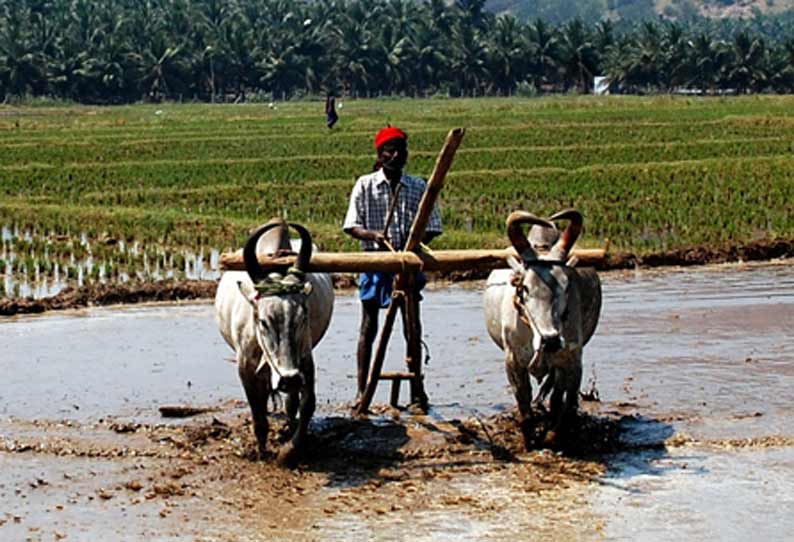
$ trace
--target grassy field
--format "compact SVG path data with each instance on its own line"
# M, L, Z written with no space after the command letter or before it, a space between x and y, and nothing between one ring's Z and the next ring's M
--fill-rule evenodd
M344 101L339 125L332 131L325 128L322 102L234 105L143 105L123 107L0 108L0 225L4 225L0 272L12 262L11 271L32 278L55 273L89 279L175 268L180 273L197 264L184 254L198 255L209 265L211 248L239 247L248 228L278 214L307 225L325 251L358 249L339 229L355 177L370 170L375 157L371 137L388 121L408 131L411 153L409 172L428 177L447 130L460 125L468 129L440 199L446 233L433 244L441 249L505 246L504 219L511 210L524 209L546 215L572 205L584 212L586 229L582 245L598 246L609 238L614 249L642 254L694 244L716 245L794 236L794 97L690 98L566 97L542 99L404 100ZM81 269L76 263L88 258L92 264Z

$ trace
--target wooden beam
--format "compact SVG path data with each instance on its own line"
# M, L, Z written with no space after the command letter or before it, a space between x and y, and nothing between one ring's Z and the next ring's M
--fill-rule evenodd
M436 163L421 200L404 249L406 251L413 251L417 248L424 237L427 225L439 194L443 186L445 177L453 161L456 151L460 144L465 133L465 128L453 128L448 134L441 152L438 157Z
M397 312L402 304L402 299L393 296L387 310L383 326L381 330L367 382L367 386L356 407L356 416L363 416L367 413L375 394L386 353L387 346L391 335L395 319Z
M374 271L394 273L424 271L448 271L485 270L508 267L507 260L508 256L518 256L513 247L505 249L450 250L438 250L431 253L418 252L385 252L313 253L307 271L314 272L370 272ZM605 259L605 249L575 249L570 254L578 258L580 267L595 266ZM261 254L257 257L262 268L287 267L293 265L296 259L295 255L275 257ZM221 270L245 270L241 249L233 253L223 253L220 258Z

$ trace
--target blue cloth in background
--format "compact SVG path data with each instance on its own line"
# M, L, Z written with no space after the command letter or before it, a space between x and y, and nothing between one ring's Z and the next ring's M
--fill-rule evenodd
M328 128L332 128L335 125L339 118L337 113L333 110L332 110L327 113L327 124Z
M359 275L359 296L361 301L376 300L379 302L381 308L385 308L389 306L393 287L394 274L381 272L366 272ZM425 274L420 272L414 275L415 290L418 294L425 286L427 281ZM419 301L423 297L419 295Z

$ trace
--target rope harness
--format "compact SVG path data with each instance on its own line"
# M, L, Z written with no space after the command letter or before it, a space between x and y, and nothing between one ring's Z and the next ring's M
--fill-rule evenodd
M259 297L274 296L278 296L301 293L304 291L305 284L305 273L299 269L290 266L285 277L278 276L273 278L268 277L260 281L254 285ZM254 374L258 374L266 364L277 374L279 378L283 378L283 375L274 361L273 356L264 345L259 344L262 351L262 359L256 369ZM288 277L294 277L295 280L287 280Z
M524 304L525 295L528 289L523 285L523 281L521 277L514 274L509 283L516 288L512 298L514 307L518 314L519 319L529 328L532 333L536 333L536 328L533 324L531 314L525 310ZM542 352L542 347L534 352L528 366L528 371L537 378L542 377L544 372Z
M532 333L537 333L537 327L534 323L531 313L526 309L525 301L528 290L523 281L523 277L517 274L513 274L510 279L510 283L515 289L512 299L514 308L516 309L519 319L529 328ZM542 337L541 339L541 348L535 351L528 365L529 372L537 378L544 376L547 369L543 365L543 356ZM551 267L555 265L565 266L566 262L558 260L533 260L524 264L526 267L533 266Z
M528 311L525 311L524 305L525 295L527 293L527 289L523 282L523 278L514 274L511 278L510 283L515 289L512 299L514 308L516 309L519 319L528 327L532 330L534 327L531 321L531 315L528 315Z
M268 296L275 296L300 293L304 290L305 273L296 268L292 267L287 270L287 275L282 278L279 274L277 278L266 278L258 282L254 287L261 297ZM295 280L286 280L290 276L295 278Z

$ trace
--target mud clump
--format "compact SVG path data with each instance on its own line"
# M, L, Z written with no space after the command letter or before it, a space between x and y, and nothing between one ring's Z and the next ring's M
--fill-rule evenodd
M75 505L113 507L126 513L133 507L166 527L169 515L188 534L230 522L238 532L280 533L285 525L297 531L311 528L330 516L372 518L388 516L399 522L418 511L458 509L468 514L496 514L506 504L525 497L533 502L542 493L549 502L568 502L563 491L596 482L606 472L606 459L597 453L619 447L616 419L582 414L571 453L540 448L526 453L515 416L509 412L483 418L447 419L399 414L392 419L377 415L370 420L345 417L317 417L312 421L303 459L294 470L277 466L276 453L292 430L285 415L277 413L270 416L269 453L260 458L247 411L231 406L180 424L108 423L12 422L14 437L0 441L0 451L13 454L15 462L34 456L37 464L64 464L70 471L48 494L58 494L58 504L65 500L66 511ZM90 463L71 461L74 457L91 458ZM496 488L511 496L488 494ZM95 470L116 475L94 476Z

